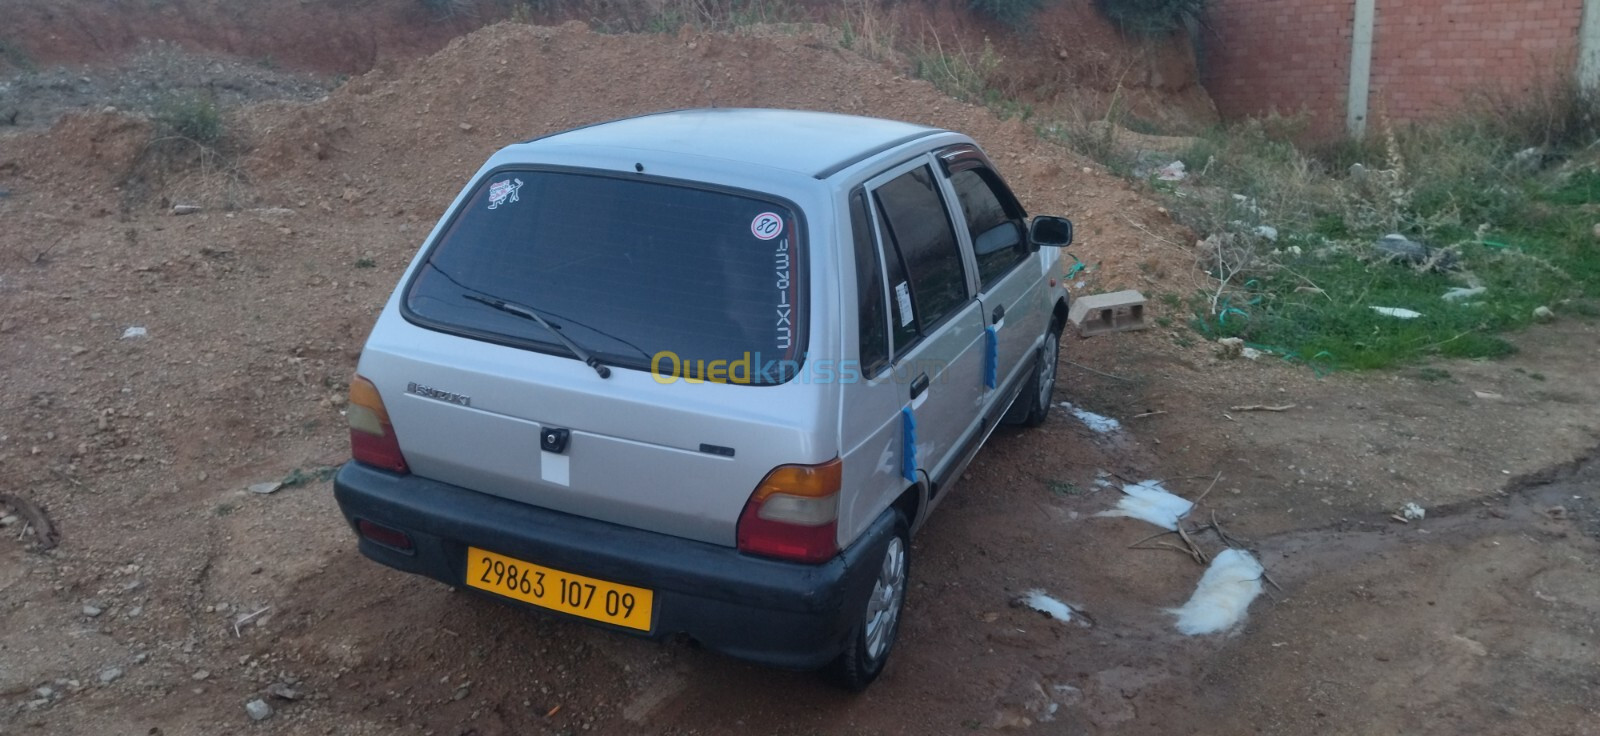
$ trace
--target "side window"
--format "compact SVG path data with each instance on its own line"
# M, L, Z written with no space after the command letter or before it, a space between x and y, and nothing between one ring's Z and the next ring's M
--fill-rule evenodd
M898 250L889 239L889 228L880 207L876 211L878 228L884 239L882 250L890 292L889 299L891 306L891 331L893 338L893 354L897 359L912 342L916 340L920 331L915 308L911 296L911 287L907 278L904 262Z
M925 165L887 182L876 190L877 203L889 227L887 236L896 246L910 280L909 288L919 328L927 330L966 303L969 297L959 246L931 169ZM898 282L891 280L891 289L899 290Z
M968 169L954 173L950 180L959 200L973 245L981 286L986 290L1032 253L1027 244L1021 222L1021 213L1017 211L1012 197L998 195L987 173L980 169Z
M888 318L886 314L881 259L867 210L864 191L858 189L850 198L850 219L854 242L859 345L858 359L861 376L874 377L888 360L889 353Z

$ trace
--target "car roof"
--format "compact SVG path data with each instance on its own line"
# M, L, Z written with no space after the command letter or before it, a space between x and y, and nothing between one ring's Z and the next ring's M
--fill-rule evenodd
M635 150L643 153L720 159L790 171L822 179L857 162L920 138L948 131L890 120L831 113L775 109L709 108L656 113L586 126L525 142L530 149L572 146Z

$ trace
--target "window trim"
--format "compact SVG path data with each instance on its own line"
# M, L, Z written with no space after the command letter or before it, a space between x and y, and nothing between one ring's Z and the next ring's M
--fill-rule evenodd
M984 152L973 143L957 143L940 148L933 152L939 161L947 179L957 172L974 169L984 169L993 177L991 184L998 182L1002 187L1007 197L1001 201L1002 206L1010 205L1025 224L1029 215L1012 188Z
M795 314L801 316L795 330L795 370L782 381L771 383L728 384L764 388L786 385L802 374L808 359L811 332L810 233L804 210L798 204L782 196L743 188L657 175L585 167L531 163L511 163L497 166L472 178L458 195L446 217L425 242L397 291L399 312L406 322L423 329L505 347L576 360L561 343L524 339L485 330L442 322L418 314L409 306L409 295L443 240L466 210L468 204L489 179L506 172L573 174L674 186L742 197L783 207L793 215L791 249L796 298ZM608 352L607 366L645 372L650 371L650 359L617 360Z

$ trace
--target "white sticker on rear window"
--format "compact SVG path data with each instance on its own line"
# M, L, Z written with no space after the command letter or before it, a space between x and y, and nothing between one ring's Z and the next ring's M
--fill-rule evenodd
M907 282L900 282L895 286L895 290L900 318L900 326L902 327L910 325L914 317L912 308L912 304Z
M496 209L504 204L519 202L519 191L523 184L522 179L512 179L504 181L491 183L488 194L488 209Z
M783 222L780 216L772 212L765 212L756 216L751 223L751 232L757 238L764 241L774 239L783 232Z
M792 343L792 306L789 299L789 292L791 285L791 275L790 270L791 262L787 238L777 244L775 255L776 286L778 295L777 304L776 344L779 349L788 350Z

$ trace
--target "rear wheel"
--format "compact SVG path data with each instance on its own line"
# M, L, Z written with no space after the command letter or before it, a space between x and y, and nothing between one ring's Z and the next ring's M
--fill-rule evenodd
M879 561L874 587L859 615L848 645L832 665L832 674L841 686L854 691L864 690L881 673L896 640L903 608L909 569L909 533L906 521L896 513L895 529Z
M1045 422L1053 404L1053 394L1056 384L1059 356L1061 325L1052 321L1040 350L1034 374L1017 399L1019 403L1024 401L1028 402L1028 412L1020 423L1029 427L1040 426Z

